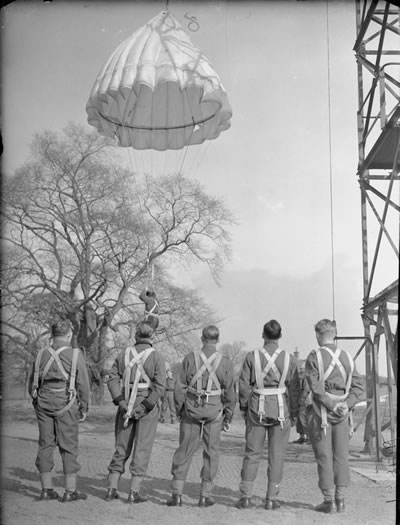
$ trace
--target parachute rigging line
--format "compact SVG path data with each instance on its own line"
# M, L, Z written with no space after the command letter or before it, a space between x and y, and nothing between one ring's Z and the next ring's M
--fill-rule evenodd
M136 178L135 172L131 156L128 149L127 151L130 164L132 176L139 204L139 221L141 222L142 230L145 233L144 210L144 205L141 198L140 191ZM146 268L146 284L148 283L149 277L149 269L150 261L149 263L150 255L150 243L148 239L147 247ZM153 286L154 274L154 269L152 264L151 282Z
M328 4L329 0L326 0L326 24L327 46L327 69L328 103L328 124L329 146L329 178L330 200L330 225L331 247L331 273L332 295L332 314L334 320L335 318L335 276L334 253L334 228L333 205L333 186L332 163L332 151L331 110L330 65L330 51L329 28L329 9Z

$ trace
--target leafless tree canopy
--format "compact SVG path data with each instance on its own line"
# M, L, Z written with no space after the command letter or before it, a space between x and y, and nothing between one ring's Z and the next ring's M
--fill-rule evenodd
M179 268L197 263L204 263L217 281L229 256L230 239L229 229L234 222L232 215L222 202L206 194L198 182L175 174L158 178L148 175L141 178L120 166L115 157L115 146L96 132L88 132L83 128L70 123L61 136L49 131L36 135L32 145L32 159L19 169L10 180L5 181L3 195L3 306L5 310L3 331L13 338L23 327L28 333L34 325L36 337L43 335L49 322L57 315L67 316L73 322L78 344L85 347L92 372L98 382L107 356L105 339L109 329L130 328L142 314L143 307L137 300L138 293L149 278L149 268L153 268L154 286L161 302L160 339L176 344L176 336L198 328L213 315L198 293L179 285ZM43 327L38 333L37 324Z

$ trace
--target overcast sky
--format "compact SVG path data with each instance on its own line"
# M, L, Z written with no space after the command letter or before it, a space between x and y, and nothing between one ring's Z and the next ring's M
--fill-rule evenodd
M313 326L320 318L336 316L340 336L361 336L362 274L359 188L356 176L358 159L357 136L357 71L353 48L356 36L355 7L352 1L303 1L225 2L177 2L170 0L169 9L212 64L227 90L233 113L231 128L206 145L196 161L188 161L185 174L199 180L210 194L220 197L237 217L238 225L233 228L232 258L222 277L222 287L217 287L204 268L195 268L185 280L199 288L224 320L221 324L221 342L246 341L249 349L260 344L263 324L273 317L281 322L284 334L280 345L292 352L297 347L302 358L315 346ZM70 120L87 126L85 106L97 74L117 45L142 25L165 8L165 2L77 2L54 1L48 4L40 1L15 2L3 9L2 110L4 148L3 175L9 175L27 159L33 134L45 129L62 130ZM347 342L341 345L354 355L360 345ZM364 362L359 358L357 367L364 372ZM333 253L331 247L331 226L333 230ZM194 16L197 24L188 25ZM333 202L331 223L331 195ZM332 259L334 280L332 287Z

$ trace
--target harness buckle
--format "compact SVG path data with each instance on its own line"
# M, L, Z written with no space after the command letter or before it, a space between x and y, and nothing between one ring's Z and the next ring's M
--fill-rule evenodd
M206 399L205 400L206 403L208 403L209 397L210 394L208 392L204 392L206 393L204 394Z
M68 389L69 395L69 401L71 401L76 394L76 392L75 388L70 388Z
M278 417L278 420L280 423L281 428L283 428L284 424L285 418L282 418Z

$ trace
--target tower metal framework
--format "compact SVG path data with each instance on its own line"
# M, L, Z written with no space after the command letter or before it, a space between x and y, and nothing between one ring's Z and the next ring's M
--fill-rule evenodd
M398 344L399 240L400 190L399 186L400 156L400 8L395 2L378 0L355 0L356 10L357 35L354 50L356 55L358 78L358 137L359 159L357 175L361 193L362 245L363 271L363 292L362 317L364 328L364 341L360 350L365 349L367 400L364 440L366 453L375 448L377 462L382 459L382 431L390 427L391 443L396 444L396 397L394 393L394 383L397 389ZM382 420L379 357L382 352L386 353L388 384L387 396L389 411L389 422L384 425Z

